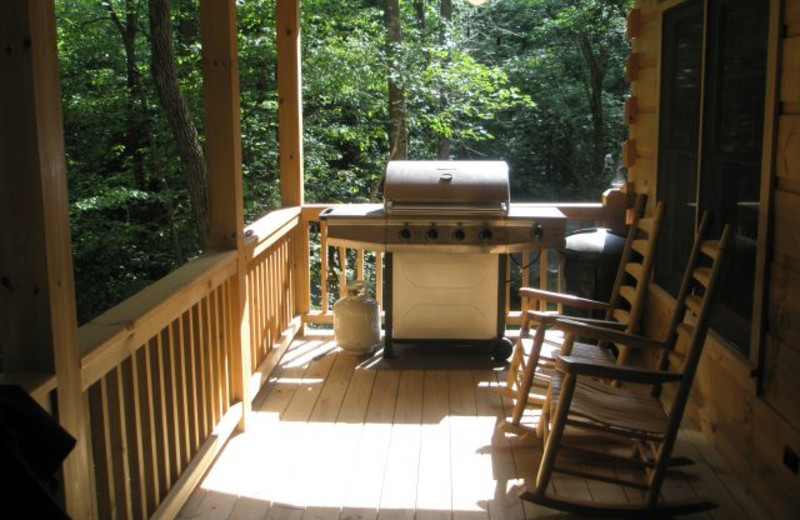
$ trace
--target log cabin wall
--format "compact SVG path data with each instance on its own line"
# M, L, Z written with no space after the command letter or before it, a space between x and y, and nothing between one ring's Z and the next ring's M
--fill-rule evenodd
M756 315L764 315L759 334L754 335L750 357L745 357L730 347L723 338L711 330L693 391L689 413L727 460L777 518L790 518L800 511L800 484L794 455L800 453L800 381L796 376L800 371L800 320L794 321L800 314L800 236L797 225L800 220L800 0L772 0L769 45L775 50L768 55L762 194L762 208L759 235L756 291L763 294L762 304L756 297ZM629 19L629 32L633 45L626 72L631 85L632 95L625 107L630 136L623 149L630 180L638 192L650 194L650 212L656 199L663 13L684 0L637 0ZM663 334L674 299L658 285L653 284L643 326L645 333L658 336Z

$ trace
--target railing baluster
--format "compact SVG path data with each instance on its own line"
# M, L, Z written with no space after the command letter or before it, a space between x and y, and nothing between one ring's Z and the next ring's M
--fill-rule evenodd
M539 262L539 288L542 290L548 290L548 264L549 250L545 249L540 251ZM547 310L547 302L543 300L539 300L539 310L543 312Z
M505 269L505 273L504 280L500 281L505 285L505 303L504 301L505 309L505 314L508 315L511 309L511 304L510 306L511 298L511 272L512 254L507 255Z
M157 413L158 420L157 423L160 427L158 431L159 437L157 447L159 460L163 468L162 475L162 488L166 490L171 487L173 473L174 469L170 459L171 455L170 450L169 416L167 405L167 391L165 387L164 345L163 331L156 336L156 349L153 355L154 370L155 374Z
M364 271L365 251L362 249L356 249L356 280L364 280Z
M94 459L96 495L96 507L99 518L109 518L114 510L115 504L114 473L111 466L112 462L108 416L108 409L106 388L107 384L105 376L89 388L88 392L92 434L92 450Z
M211 312L211 303L207 297L202 299L203 319L203 333L205 341L205 367L208 403L210 422L210 429L212 429L219 419L217 402L215 390L215 384L216 384L214 367L215 363L215 356L213 340Z
M221 419L226 408L224 398L223 383L224 379L223 374L223 356L224 344L221 332L219 318L222 311L220 306L219 295L220 287L207 296L210 302L211 321L211 334L213 350L213 366L215 398L217 417L215 424Z
M257 258L248 278L248 285L249 307L251 318L251 358L252 368L255 369L265 349L264 344L264 321L263 316L265 311L263 295L263 262Z
M289 242L287 237L284 237L281 241L280 259L281 261L281 274L280 293L282 314L280 324L280 331L284 330L288 325L289 321L289 299L286 297L289 292Z
M533 254L529 251L522 253L521 254L521 267L522 271L521 282L522 287L530 287L530 264ZM526 298L521 298L520 307L521 314L524 315L528 308L528 302Z
M274 327L273 318L274 313L273 290L272 263L271 248L265 252L265 257L263 263L263 300L265 308L264 312L265 344L265 352L268 353L274 341L273 332Z
M112 415L112 420L118 423L118 431L115 436L117 456L116 467L122 484L119 489L127 518L133 518L134 504L134 498L140 489L136 473L131 467L136 462L131 451L131 439L135 439L135 432L133 426L135 419L130 417L129 408L131 395L130 368L130 361L126 360L113 371L116 382L114 390L114 406L109 410Z
M375 253L375 259L376 263L375 270L375 276L376 284L375 291L376 299L381 307L382 309L383 307L383 252L377 251Z
M174 345L174 332L175 321L164 331L165 340L163 353L164 357L166 399L167 403L166 411L168 419L167 424L167 428L169 432L170 462L170 466L172 469L172 483L179 476L182 470L180 446L179 425L179 417L177 393L177 382L175 366Z
M320 273L321 295L321 311L323 314L327 314L329 310L328 295L328 284L327 280L328 268L328 250L327 227L327 223L324 221L320 221Z
M200 433L202 421L199 409L199 399L198 390L199 384L196 369L197 364L195 342L193 312L191 308L186 311L183 316L185 335L185 341L184 348L186 352L187 364L186 371L189 402L190 445L193 453L199 448L200 442Z
M198 393L198 407L202 428L200 438L204 440L210 432L211 428L209 417L208 397L205 367L205 339L203 333L203 323L202 302L198 302L193 308L194 323L193 324L193 332L195 339L196 363L195 367L197 378L199 382Z
M220 321L222 344L222 370L223 380L222 387L224 408L223 406L223 412L227 411L231 403L231 355L233 344L231 337L231 329L229 319L230 315L229 311L230 307L232 289L231 286L232 281L228 280L219 287L220 311Z
M280 300L278 280L278 275L279 267L276 253L277 245L273 245L270 249L268 258L269 266L268 285L271 305L270 306L270 348L278 341L279 333L279 314Z
M347 264L346 247L339 247L338 250L340 270L339 275L339 285L338 292L339 298L343 298L346 294L347 276Z
M143 359L141 365L144 378L144 403L146 403L147 411L143 416L147 422L148 428L147 434L144 438L145 442L145 457L150 464L151 474L149 479L152 483L152 492L149 496L148 507L158 504L161 498L161 489L165 489L162 483L160 468L162 465L158 455L156 412L156 401L153 388L153 373L152 352L156 339L152 338L141 350Z
M146 419L141 406L140 371L137 353L135 351L128 361L129 367L130 391L131 397L129 401L133 408L130 424L134 442L129 441L129 445L136 444L132 449L132 464L135 468L136 477L132 479L132 486L136 487L133 494L135 517L148 517L147 487L150 476L146 473L145 466L144 443L145 427L144 423Z
M181 315L174 321L173 332L173 341L171 346L172 356L172 362L174 369L173 377L174 377L176 389L176 395L175 399L178 418L178 445L180 452L179 462L182 472L191 458L191 450L188 437L189 433L187 403L186 393L187 389L186 380L186 372L183 345L184 341L183 321Z

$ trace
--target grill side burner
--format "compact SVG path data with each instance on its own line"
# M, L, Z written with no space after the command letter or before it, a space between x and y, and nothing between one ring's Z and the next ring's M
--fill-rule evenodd
M326 222L329 245L384 251L384 290L385 332L384 357L393 357L393 342L450 342L463 343L490 342L495 358L506 358L510 353L508 342L504 338L505 267L508 253L548 248L560 245L565 233L565 217L556 207L510 204L508 170L504 161L392 161L387 165L384 204L359 204L327 208L319 217ZM476 327L475 320L484 322Z

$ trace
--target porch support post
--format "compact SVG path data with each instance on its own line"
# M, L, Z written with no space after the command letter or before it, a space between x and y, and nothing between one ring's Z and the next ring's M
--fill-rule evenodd
M62 426L77 439L77 444L63 464L66 510L72 518L91 518L93 514L87 427L81 388L80 356L77 340L77 322L70 234L54 6L53 0L8 0L0 2L0 153L0 307L0 345L4 372L34 372L56 374L59 418Z
M239 76L235 0L200 0L203 87L205 114L206 151L209 197L209 248L214 249L235 250L239 253L237 274L231 285L228 304L231 329L228 339L231 343L233 395L232 399L241 401L243 408L240 430L245 427L251 406L249 383L251 372L249 315L246 287L247 261L244 239L243 196L241 161Z
M300 0L276 0L277 79L279 127L279 158L281 203L282 207L303 205L304 201L301 83L300 34Z

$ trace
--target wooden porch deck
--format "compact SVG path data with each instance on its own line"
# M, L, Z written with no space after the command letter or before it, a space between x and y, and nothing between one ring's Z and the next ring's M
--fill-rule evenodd
M533 446L522 446L495 431L495 424L510 412L510 405L489 389L504 377L503 368L494 366L487 355L467 349L454 353L415 350L390 365L378 356L368 358L339 353L330 337L300 337L293 342L270 379L254 402L254 418L246 433L234 435L177 517L184 519L358 519L478 519L567 518L562 513L519 501L515 487L534 475L541 451ZM674 499L699 494L715 499L720 505L718 510L684 518L729 519L770 518L741 482L730 471L705 438L691 425L684 425L675 454L690 456L697 464L672 472L663 491L665 498ZM561 475L555 481L556 490L613 501L636 499L633 492L614 485L596 483Z

